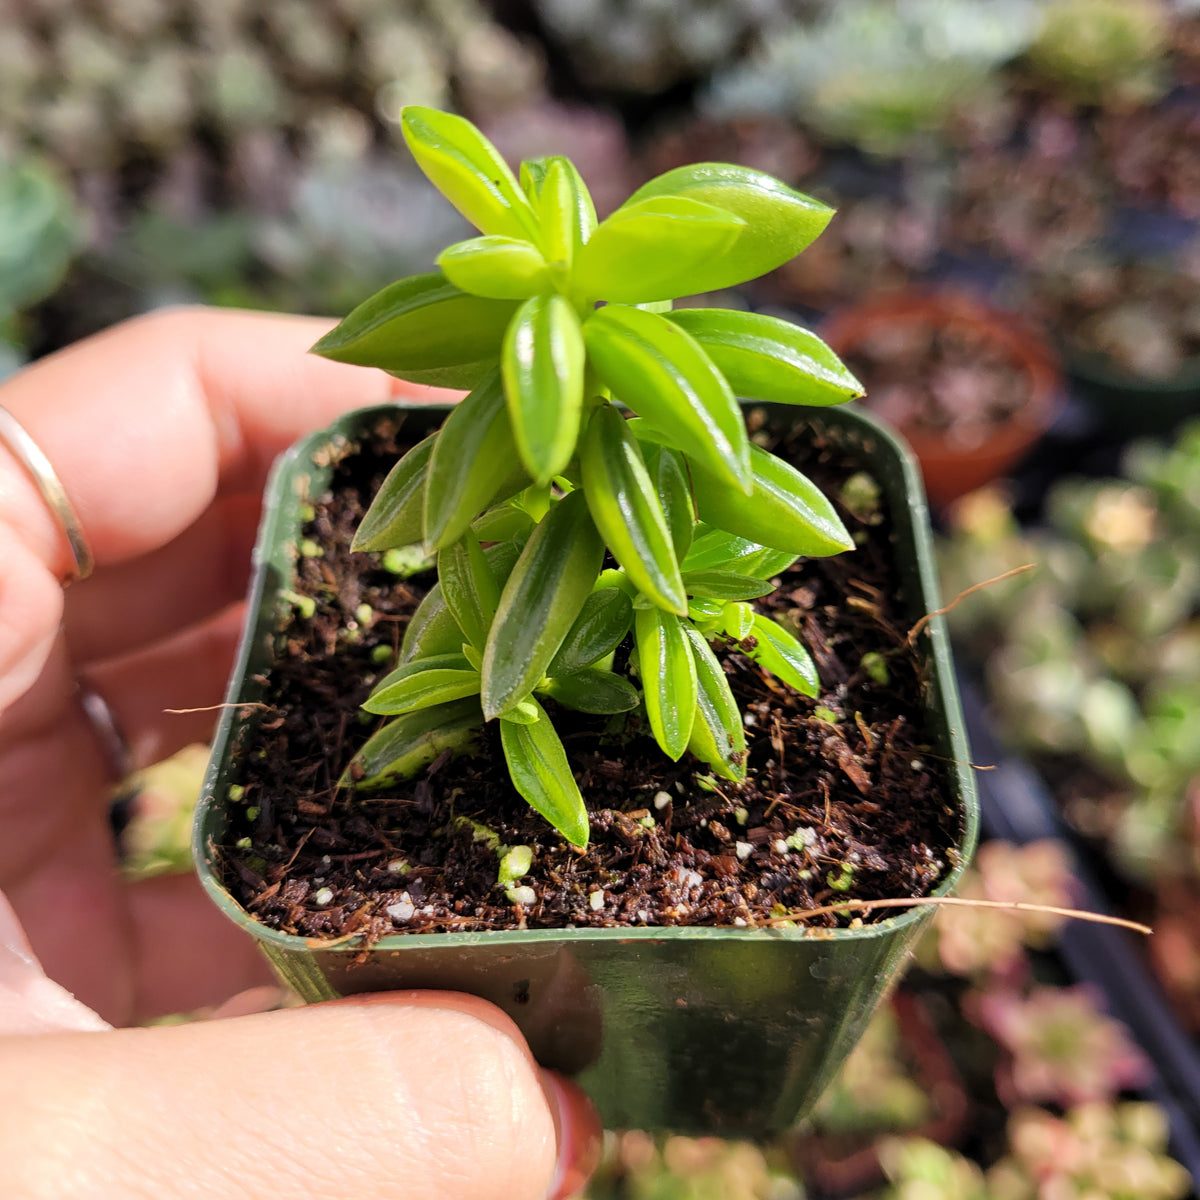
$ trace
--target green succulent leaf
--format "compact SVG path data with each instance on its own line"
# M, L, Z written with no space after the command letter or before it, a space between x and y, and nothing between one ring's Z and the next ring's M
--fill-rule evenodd
M539 690L564 706L584 713L608 715L629 711L637 707L641 698L638 690L623 677L613 672L596 668L585 668L575 673L553 676Z
M553 156L539 161L544 164L537 190L537 197L534 205L539 217L546 257L551 262L568 269L597 227L596 211L590 194L578 171L570 160L561 156Z
M460 629L471 645L482 651L495 613L501 591L477 538L469 530L460 540L442 549L438 556L438 577L446 603Z
M675 615L656 608L635 609L635 638L647 715L653 733L661 749L673 760L678 760L686 748L690 736L697 695L696 667L685 631L685 622Z
M526 539L534 526L534 521L525 511L510 501L506 501L490 508L472 523L471 528L480 541L485 543L506 541L514 539Z
M637 441L629 431L626 421L610 403L594 409L580 446L580 465L583 489L591 515L609 549L635 586L658 606L681 615L686 614L686 599L670 532L663 509L644 464Z
M746 226L739 216L692 198L677 196L662 196L623 206L599 225L578 256L570 279L574 288L587 296L631 304L660 301L698 292L693 282L708 259L722 254L736 242Z
M525 299L548 287L550 279L549 269L540 251L527 240L491 235L460 242L450 246L438 256L436 263L453 285L472 295L496 299Z
M502 355L503 380L510 421L522 462L538 484L546 485L567 467L578 441L584 394L585 349L579 319L569 302L559 294L533 296L517 311L505 338Z
M684 573L713 570L730 570L736 573L762 579L768 579L784 570L794 562L797 556L793 553L775 550L723 530L703 526L699 530L691 548L681 564Z
M685 461L679 452L667 447L650 445L641 447L653 488L659 497L671 536L677 559L681 559L689 552L696 524L693 500Z
M761 579L731 571L718 570L690 571L683 575L683 583L688 596L717 599L725 601L740 601L754 599L768 594L774 589L770 583Z
M829 500L816 485L789 464L756 446L750 446L754 483L752 495L746 496L727 488L724 480L696 461L691 462L694 493L700 517L706 523L769 547L795 555L827 556L853 548L854 544Z
M750 470L749 447L741 412L727 382L693 339L664 316L624 305L609 305L595 312L584 324L584 337L590 364L612 393L693 461L703 463L736 492L749 492L753 482Z
M459 651L463 641L463 634L445 599L440 581L424 596L407 625L397 661L402 665L417 659ZM520 547L512 542L500 542L484 550L484 555L498 583L502 586L507 579L520 553Z
M722 666L706 640L695 628L685 625L685 631L694 661L697 680L697 696L687 748L693 754L711 766L718 775L737 782L744 780L746 747L741 715Z
M418 660L396 669L377 685L362 707L367 711L376 714L395 715L477 695L480 691L480 675L463 655L448 654Z
M820 680L810 655L801 643L773 620L761 614L756 614L751 632L758 644L746 653L752 660L804 695L814 697L819 693Z
M521 480L513 475L518 462L515 442L499 374L496 370L456 406L443 425L429 465L424 508L425 542L432 549L440 549L458 540L481 512L497 498L503 488L520 486Z
M535 699L528 702L536 707L537 719L526 725L502 719L500 726L502 746L514 786L520 795L573 845L586 847L589 837L589 822L582 796L570 768L564 748L549 718Z
M599 587L590 594L547 668L547 673L551 676L571 674L580 671L608 655L624 640L633 623L633 607L629 597L620 587Z
M694 597L689 599L689 618L707 627L718 621L725 607L725 602L720 600L698 597Z
M602 567L604 546L588 512L584 496L576 491L560 500L534 530L504 586L485 649L483 667L483 707L488 719L501 715L527 697L540 680L584 606Z
M377 367L397 377L424 384L460 388L474 388L498 364L503 336L518 303L472 296L452 285L440 271L398 280L363 302L312 347L312 352L335 361Z
M392 467L355 532L351 545L351 551L380 551L421 542L423 535L424 493L430 459L439 434L435 432L413 447Z
M864 394L862 385L817 335L783 320L763 314L723 309L687 309L672 311L670 319L691 335L702 347L726 378L735 394L741 398L786 404L821 406L839 404Z
M478 700L469 698L418 710L386 723L357 752L338 782L339 787L366 788L378 787L394 780L410 778L445 751L464 753L473 747L483 719Z
M827 225L835 210L761 172L746 167L720 163L699 163L676 168L647 182L632 195L623 207L631 207L652 198L679 196L719 207L743 219L747 226L738 239L721 253L714 253L702 267L696 267L691 280L693 292L713 291L731 287L776 269L806 248Z
M735 640L741 641L753 633L754 621L757 615L751 606L744 602L732 602L725 604L720 614L720 630Z
M411 153L423 172L464 217L484 233L516 238L534 238L537 233L537 222L529 203L509 168L495 149L473 124L461 117L421 106L409 105L401 113L401 130Z

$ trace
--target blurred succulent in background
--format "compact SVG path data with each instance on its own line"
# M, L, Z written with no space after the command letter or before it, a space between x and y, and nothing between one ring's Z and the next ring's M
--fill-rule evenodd
M988 1200L1120 1200L1174 1200L1190 1193L1192 1183L1188 1172L1166 1154L1168 1125L1163 1110L1150 1103L1130 1102L1115 1105L1085 1104L1059 1117L1037 1108L1021 1109L1013 1115L1008 1125L1009 1154L987 1172Z
M1080 1106L1061 1118L1039 1108L1024 1108L1013 1115L1008 1126L1008 1153L985 1173L967 1158L924 1139L895 1139L885 1144L880 1155L892 1183L883 1200L1176 1200L1190 1193L1191 1181L1187 1171L1166 1154L1167 1126L1165 1114L1154 1104L1131 1102L1114 1105L1094 1104Z
M803 1190L794 1178L770 1165L762 1150L748 1143L711 1138L670 1137L660 1144L647 1134L633 1131L607 1137L605 1160L585 1193L589 1200L691 1200L802 1200Z
M81 228L73 197L59 176L45 163L35 158L7 159L0 148L0 378L14 369L20 358L20 333L16 321L21 310L46 296L59 284L81 243Z
M956 109L968 106L990 90L994 69L1026 50L1037 28L1037 0L991 0L985 7L968 0L845 0L826 7L813 28L790 28L764 40L755 54L715 78L703 104L712 114L723 116L788 113L799 117L833 140L848 142L876 155L905 153L930 136L938 134Z
M1012 909L956 907L941 908L934 925L938 955L943 968L956 975L1008 974L1020 960L1027 946L1043 948L1061 924L1062 918L1052 914ZM1068 859L1061 843L1050 839L1018 846L994 839L983 844L955 893L958 897L1004 903L1019 902L1065 908L1071 904L1072 880Z
M1027 59L1032 69L1081 103L1128 104L1152 98L1164 89L1163 69L1168 40L1168 12L1160 0L1050 0Z
M1006 1057L997 1069L997 1090L1003 1100L1055 1103L1064 1107L1113 1099L1122 1091L1144 1085L1152 1074L1150 1065L1124 1026L1101 1012L1096 995L1083 985L1067 988L1036 986L1025 996L999 989L975 994L965 1006L983 1028L1006 1050Z
M632 0L535 0L535 7L549 34L563 47L576 77L588 86L620 92L651 94L662 92L682 80L701 77L719 65L737 60L751 36L778 29L815 9L818 0Z

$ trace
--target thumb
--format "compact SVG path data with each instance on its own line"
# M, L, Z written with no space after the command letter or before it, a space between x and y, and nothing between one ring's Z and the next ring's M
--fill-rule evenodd
M544 1200L584 1181L557 1163L558 1129L579 1128L579 1116L595 1134L585 1139L597 1151L599 1129L577 1089L551 1076L547 1089L515 1026L498 1010L475 998L439 993L394 993L234 1019L168 1027L0 1039L0 1196L100 1200L149 1196L212 1200L385 1200Z

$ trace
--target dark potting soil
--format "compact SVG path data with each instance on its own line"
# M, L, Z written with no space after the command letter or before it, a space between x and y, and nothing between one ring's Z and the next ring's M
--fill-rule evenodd
M735 646L719 649L746 721L750 781L741 788L715 778L690 755L673 764L662 755L636 712L616 718L586 717L548 704L591 814L592 841L584 853L566 843L511 788L494 723L483 730L477 754L437 760L414 781L356 792L336 788L337 778L378 722L359 706L391 662L407 621L432 577L400 579L381 568L381 556L349 553L352 533L397 451L394 427L341 459L329 492L312 500L313 515L304 532L294 591L316 604L309 618L293 605L253 728L238 750L238 787L227 845L220 848L226 885L256 918L274 929L321 939L363 934L369 943L389 933L575 926L757 925L783 913L847 899L927 895L950 870L963 828L947 782L952 766L931 753L920 700L922 661L905 643L910 621L890 554L889 521L877 507L859 518L841 504L842 517L862 544L854 553L797 563L758 606L783 617L809 646L824 684L819 699L808 699L759 671ZM797 443L783 449L829 493L838 495L858 468L831 445ZM513 903L498 882L497 845L532 847L532 868L518 883L529 903ZM849 918L825 916L813 924L844 925Z

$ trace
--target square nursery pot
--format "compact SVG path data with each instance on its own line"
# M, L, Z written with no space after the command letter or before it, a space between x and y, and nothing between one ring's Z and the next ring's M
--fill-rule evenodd
M340 453L384 414L396 416L398 408L358 412L296 445L275 464L260 529L247 623L196 816L194 850L203 884L219 907L256 940L281 977L308 1002L385 989L432 988L470 992L497 1004L517 1022L541 1064L575 1075L596 1104L606 1126L755 1137L787 1129L812 1105L859 1038L876 1006L896 981L911 947L934 913L927 905L854 929L676 927L580 928L391 935L364 949L354 940L323 944L263 927L233 899L222 880L218 847L228 844L235 803L229 795L238 753L261 698L295 566L304 505L324 490L331 473L331 452ZM863 413L829 409L801 420L849 447L880 484L893 519L895 548L912 621L940 607L925 500L912 456L891 433ZM946 629L935 617L919 639L928 660L924 729L933 753L949 762L947 786L961 813L961 839L937 895L951 890L975 848L977 802ZM414 443L442 422L444 408L413 405L402 416ZM774 423L796 425L796 408L767 409Z

